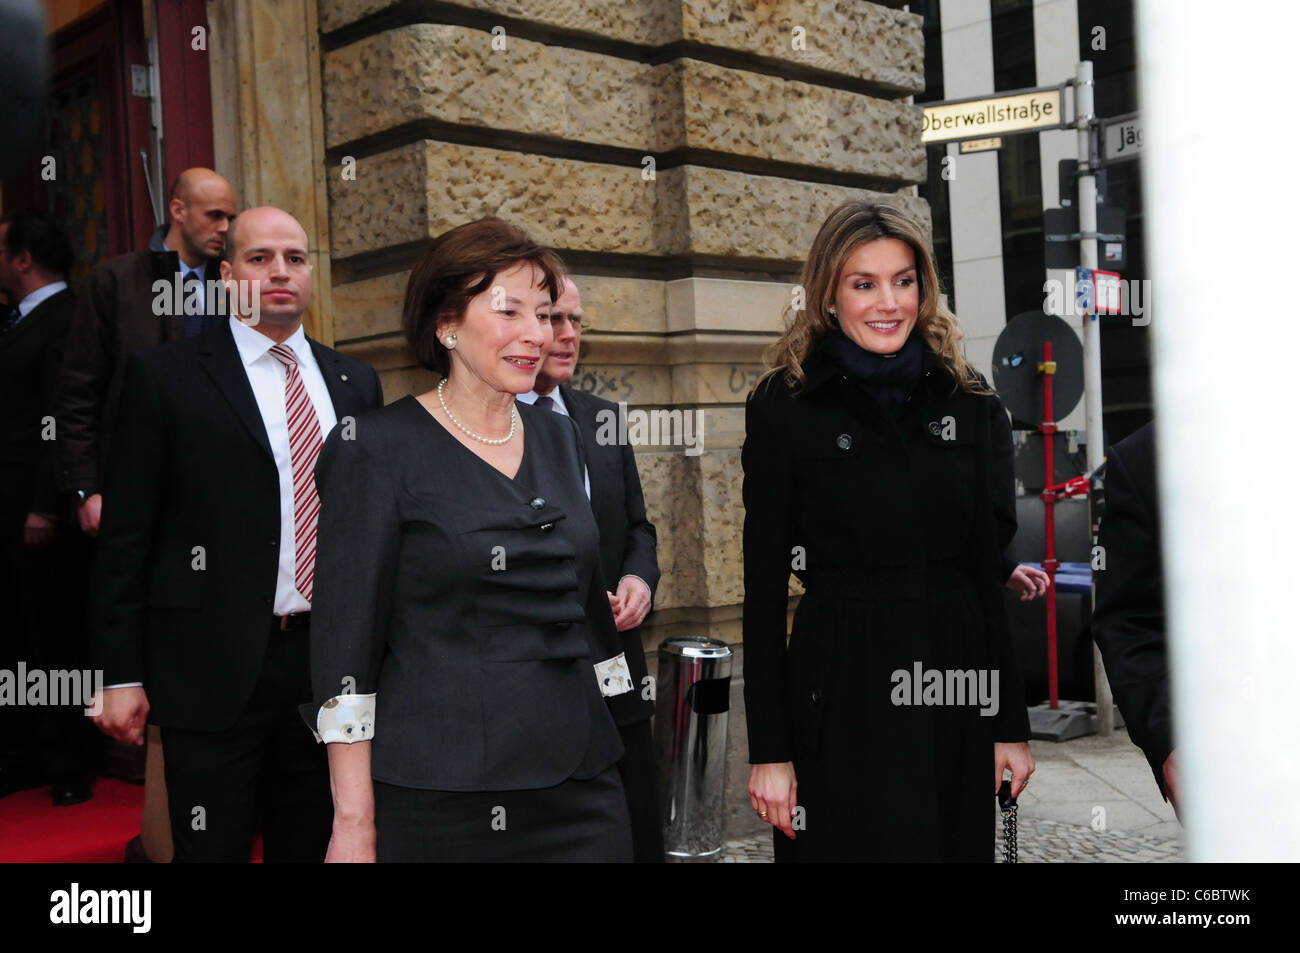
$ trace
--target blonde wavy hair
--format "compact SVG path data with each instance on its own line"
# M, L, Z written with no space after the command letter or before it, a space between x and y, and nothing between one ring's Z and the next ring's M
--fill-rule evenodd
M926 346L943 360L958 387L972 393L991 393L961 354L957 318L940 300L938 278L928 244L919 226L898 208L861 200L849 200L832 211L817 233L802 271L801 283L804 293L804 308L796 309L793 301L784 311L785 330L781 337L764 352L764 371L754 389L778 374L791 389L801 389L805 380L803 364L828 332L839 325L830 315L838 280L849 257L862 244L886 237L904 241L914 252L920 295L916 324Z

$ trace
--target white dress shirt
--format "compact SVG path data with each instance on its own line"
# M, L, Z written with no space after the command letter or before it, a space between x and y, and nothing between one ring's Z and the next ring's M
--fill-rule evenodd
M295 588L295 538L293 478L285 401L286 367L269 352L275 341L232 316L228 320L264 423L279 475L280 499L280 540L278 569L273 612L280 615L311 610L310 602ZM300 325L284 343L296 356L300 376L316 414L323 440L337 422L336 413L322 374Z
M39 305L50 297L67 288L67 283L63 281L54 281L31 292L18 303L17 308L20 315L24 318Z
M559 387L555 387L547 396L551 397L554 401L553 412L557 412L567 417L571 417L563 398ZM540 396L535 390L531 390L526 393L517 395L517 400L532 405L537 401ZM584 461L584 488L589 501L591 496L589 473Z

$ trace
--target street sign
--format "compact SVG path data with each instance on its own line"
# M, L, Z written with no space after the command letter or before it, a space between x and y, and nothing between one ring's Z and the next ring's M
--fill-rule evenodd
M994 150L1001 149L1003 144L1001 137L990 137L988 138L961 141L959 144L959 152L963 154Z
M1076 267L1076 286L1075 286L1078 311L1085 314L1091 312L1094 306L1094 295L1093 270L1088 268Z
M1121 277L1119 273L1095 269L1093 273L1094 297L1097 313L1117 314L1121 312Z
M1102 121L1100 138L1103 162L1123 161L1137 158L1142 149L1142 128L1140 118L1136 113Z
M1077 267L1080 262L1079 242L1081 238L1077 207L1044 209L1045 267L1051 269ZM1097 205L1099 262L1120 270L1126 267L1126 214L1124 209L1112 206Z
M1064 208L1049 208L1044 210L1045 267L1050 269L1076 267L1079 262L1079 223L1078 210L1075 206Z
M928 144L1064 127L1064 85L1024 90L998 96L949 101L924 106L922 142Z

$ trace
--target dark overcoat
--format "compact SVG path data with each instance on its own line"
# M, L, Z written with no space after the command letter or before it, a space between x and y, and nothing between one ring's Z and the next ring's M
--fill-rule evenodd
M1131 740L1145 752L1162 795L1168 797L1162 767L1174 748L1160 538L1160 510L1156 484L1156 449L1154 423L1150 423L1107 450L1105 470L1105 510L1100 522L1099 542L1107 560L1104 570L1095 573L1096 595L1090 630L1101 651L1113 697L1123 715Z
M1024 693L1003 607L1001 554L1015 532L1015 508L1005 470L1011 467L1010 426L1000 400L959 389L945 363L926 348L918 382L898 413L886 409L821 349L809 355L804 388L792 390L777 376L763 382L747 404L744 468L744 680L751 763L794 762L801 829L793 842L776 831L777 860L993 860L995 829L993 743L1029 740ZM792 571L805 586L787 646L788 582Z

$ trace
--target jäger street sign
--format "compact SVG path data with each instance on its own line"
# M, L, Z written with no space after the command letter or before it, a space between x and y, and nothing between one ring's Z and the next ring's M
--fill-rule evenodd
M936 103L924 107L922 142L927 144L948 141L981 138L1064 126L1064 85L1027 90L996 96Z
M1142 129L1139 114L1131 114L1102 121L1100 138L1103 162L1111 162L1137 158L1142 149Z

